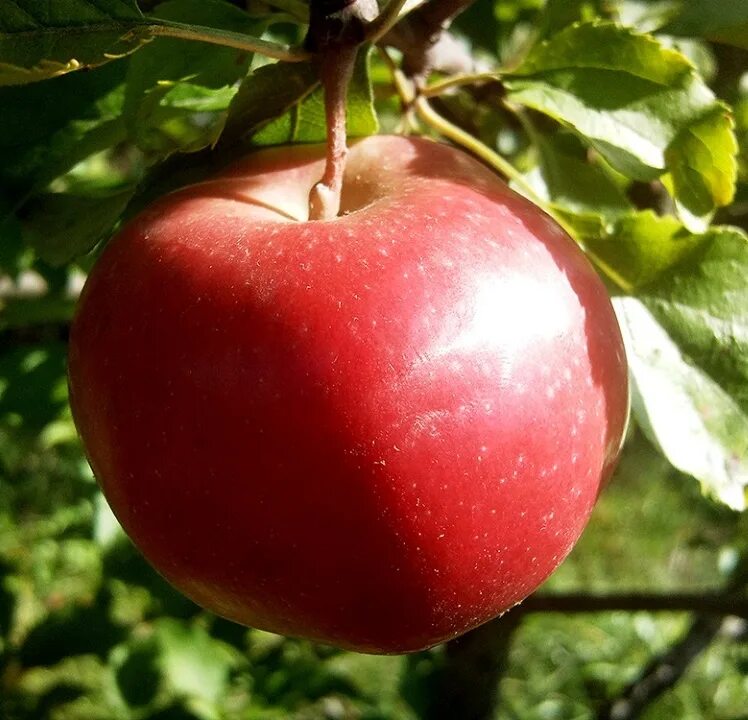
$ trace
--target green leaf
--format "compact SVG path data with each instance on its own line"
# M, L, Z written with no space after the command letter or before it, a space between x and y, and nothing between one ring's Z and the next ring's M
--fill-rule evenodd
M132 708L138 708L150 705L156 697L162 682L162 674L158 665L158 645L151 636L144 640L134 639L130 643L115 648L111 658L117 690L125 704Z
M4 160L0 165L0 181L6 195L21 197L31 191L43 189L53 180L87 157L122 142L127 135L121 115L124 95L122 85L126 69L123 63L114 63L85 73L77 73L53 79L41 84L0 88L0 152Z
M673 216L658 217L650 210L627 214L611 222L600 222L596 227L593 223L577 224L576 218L568 217L573 227L578 227L580 240L591 255L604 266L613 270L616 277L621 279L624 286L637 288L652 282L665 272L680 262L702 244L711 240L712 235L693 235Z
M260 67L243 81L229 108L229 112L219 144L233 144L252 136L274 119L284 114L310 94L320 85L318 71L309 63L275 63Z
M211 637L205 629L197 625L188 625L173 619L161 619L156 626L156 638L161 650L159 663L164 675L176 693L182 697L195 698L211 704L217 703L225 694L228 684L229 672L234 662L232 653L229 647Z
M675 200L678 213L690 230L704 232L710 223L716 207L727 206L733 199L737 177L737 162L736 157L738 146L733 132L734 124L728 108L722 104L717 104L714 108L682 130L667 149L666 159L670 174L665 180Z
M731 228L717 228L698 249L654 283L640 290L639 297L617 298L615 304L624 331L633 383L633 409L638 422L676 468L697 478L709 493L732 508L744 509L748 500L748 291L748 240L742 232Z
M748 4L742 0L682 0L682 6L679 14L663 29L667 33L692 37L702 37L715 41L731 44L748 49Z
M220 131L222 119L217 113L227 108L235 92L235 83L246 75L252 58L251 54L232 48L201 42L191 42L170 38L158 38L131 59L128 72L124 113L130 133L140 148L147 152L163 155L180 150L196 150L214 143ZM259 36L268 24L265 20L258 20L223 0L169 0L155 7L154 14L158 19L196 25L206 25L223 30ZM195 115L206 112L216 113L211 117Z
M277 63L261 67L243 82L230 108L224 131L218 144L229 145L250 137L255 145L272 145L296 142L324 142L326 134L324 99L317 68L310 63L296 63L292 65ZM361 51L358 56L349 88L346 111L348 136L355 137L373 134L378 128L369 76L369 51Z
M642 289L638 296L663 324L667 321L670 332L697 363L709 369L710 374L735 398L744 411L748 412L748 237L741 229L726 227L715 227L705 237L698 249L656 282Z
M253 138L253 142L258 145L272 145L296 142L307 143L323 142L326 137L326 127L323 91L318 80L309 93L287 113L264 126ZM353 75L348 90L346 110L347 132L350 137L360 137L374 134L378 129L378 121L374 110L371 83L369 77L369 50L361 50L358 55Z
M64 348L58 345L37 345L28 347L4 348L4 352L0 355L0 417L5 425L7 415L18 415L32 432L39 432L57 417L65 403L65 397L60 397L58 390L60 380L64 377L65 359ZM6 321L3 314L3 326Z
M518 69L505 77L509 99L550 116L573 130L600 152L613 167L629 177L642 180L652 180L670 170L674 179L672 185L683 219L693 231L702 230L714 209L730 201L735 176L732 157L736 147L731 125L725 111L685 57L677 51L667 48L655 39L609 23L596 22L573 25L535 47ZM709 164L707 151L719 162L716 169ZM711 150L705 150L698 142L707 139Z
M102 494L97 494L94 503L94 513L92 533L94 539L103 549L110 549L124 538L126 537L122 528L106 500Z
M591 21L602 14L605 9L605 3L600 0L547 0L539 21L540 36L544 38L554 34L566 26L579 22Z
M549 202L556 208L573 214L594 213L604 217L616 217L632 209L617 176L602 163L588 157L587 149L572 135L565 133L543 134L533 133L533 144L538 154L538 163L525 177L541 198Z
M29 252L23 243L21 226L4 197L0 194L0 274L15 280L23 269L28 269L29 263Z
M40 2L36 0L0 0L0 85L28 83L64 74L77 69L99 65L136 50L147 38L137 31L145 22L135 0L56 0L52 2Z
M676 134L676 126L682 116L691 117L695 108L704 110L713 98L706 88L684 93L683 87L693 85L692 68L685 58L675 51L664 48L655 40L609 24L594 23L583 25L574 25L536 47L507 81L510 99L551 116L579 132L621 172L640 179L653 179L665 168L664 151Z
M185 110L194 113L213 113L226 110L229 106L236 92L236 88L228 85L217 89L202 86L189 82L171 84L164 81L159 87L165 89L160 102L162 108Z
M23 227L28 241L41 257L52 264L61 264L87 252L110 233L133 194L133 190L128 189L117 194L105 197L80 196L67 193L51 193L37 196L25 206Z

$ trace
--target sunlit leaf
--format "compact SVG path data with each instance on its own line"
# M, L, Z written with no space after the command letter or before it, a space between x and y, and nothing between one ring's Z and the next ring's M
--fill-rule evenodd
M685 223L694 231L703 230L713 210L730 202L734 186L736 145L731 124L723 108L684 55L648 36L609 23L594 22L573 25L533 48L522 64L508 76L506 82L511 100L550 116L576 132L602 154L610 164L620 172L634 179L651 180L670 171L674 179L672 187Z
M637 298L618 298L616 305L625 334L634 387L634 409L639 422L677 468L697 478L709 493L736 510L746 508L748 480L748 240L743 233L728 228L715 231L705 243L653 283L641 289Z

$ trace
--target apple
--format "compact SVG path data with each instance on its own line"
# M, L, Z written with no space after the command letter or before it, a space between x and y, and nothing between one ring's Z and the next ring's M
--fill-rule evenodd
M345 175L341 215L331 221L308 221L308 192L322 174L324 148L303 146L268 149L250 155L221 175L162 197L112 239L87 281L70 334L69 377L73 413L95 475L121 524L148 560L174 585L203 607L243 624L365 652L390 653L419 650L464 633L516 604L541 584L574 546L619 452L628 410L627 368L621 336L605 287L580 250L552 219L463 152L425 139L379 136L352 145Z

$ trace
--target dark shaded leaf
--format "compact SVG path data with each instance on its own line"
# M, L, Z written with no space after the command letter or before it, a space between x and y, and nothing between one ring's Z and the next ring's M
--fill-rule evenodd
M115 63L84 73L78 73L27 86L0 88L0 150L4 160L0 167L0 182L7 200L22 200L28 192L42 190L52 181L92 154L108 149L125 139L126 133L121 116L124 96L122 84L125 76L126 63Z
M235 92L235 83L246 75L252 56L248 53L229 47L169 38L158 38L131 59L128 69L124 112L130 135L145 152L162 155L181 150L195 150L213 143L220 131L222 118L218 115L196 117L195 113L216 113L227 108ZM267 27L267 21L254 18L225 0L169 0L155 7L154 16L163 20L210 27L257 36Z
M85 67L100 65L137 49L147 37L138 31L145 22L135 0L59 0L44 3L37 0L0 0L0 85L27 83L52 77Z
M134 190L126 190L118 194L102 197L83 196L66 193L53 193L36 196L24 206L22 221L28 242L42 258L51 263L59 265L88 252L111 232L133 194Z
M670 34L704 38L748 49L748 4L740 0L681 0L681 8L679 14L662 30Z
M219 141L219 146L233 144L243 139L251 137L271 121L289 111L293 106L302 101L320 85L318 71L309 63L295 63L291 65L283 63L274 63L260 68L247 77L242 83L231 104L223 133Z
M88 607L74 606L50 614L28 634L19 652L19 659L25 666L52 665L70 655L83 654L94 654L104 658L114 645L122 641L125 635L124 629L113 623L109 616L107 603L100 601Z

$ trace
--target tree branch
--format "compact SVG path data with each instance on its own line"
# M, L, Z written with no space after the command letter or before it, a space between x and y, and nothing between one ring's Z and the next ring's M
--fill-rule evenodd
M640 679L626 688L620 698L607 704L597 720L634 720L646 705L678 681L693 660L706 648L725 622L724 616L748 617L748 597L737 593L740 584L731 583L724 593L682 593L674 594L628 593L601 595L579 593L535 594L508 613L447 644L445 665L436 673L431 694L435 700L425 713L426 720L489 720L495 717L500 679L505 670L512 635L526 614L535 612L582 613L619 611L628 612L642 611L697 612L701 615L683 639L666 653L656 659L644 670Z
M635 720L656 699L677 683L690 666L711 643L723 625L723 619L712 617L699 617L692 624L685 636L665 653L652 660L642 673L639 679L627 686L618 698L605 704L598 713L597 720Z
M475 0L430 0L417 8L395 26L383 38L384 44L394 47L403 53L403 70L407 76L421 79L425 78L437 60L439 44L453 19Z
M526 599L517 609L521 612L535 612L580 613L615 611L684 612L694 612L706 615L721 616L731 615L748 619L748 595L732 593L686 593L669 594L635 593L620 593L605 595L597 595L581 593L549 594L536 594Z
M309 28L304 44L308 51L321 56L332 47L357 47L366 41L368 26L377 15L378 9L376 0L310 0L310 11Z
M499 682L507 667L511 640L521 620L521 615L510 613L475 629L461 637L446 643L446 663L437 673L432 702L425 715L426 720L491 720L495 717L499 694Z
M367 28L367 42L374 44L389 31L398 22L400 13L408 0L390 0L385 8L379 14L375 19L370 22Z
M468 86L473 87L492 83L501 87L501 81L498 75L491 73L467 73L453 75L445 79L433 83L422 88L420 93L423 97L430 98L436 97L452 89Z
M707 649L718 633L727 626L727 620L715 616L722 610L729 610L731 615L747 616L748 597L742 592L748 582L748 554L743 554L731 574L723 595L710 597L711 602L706 602L704 597L695 597L693 603L700 612L700 616L693 621L687 633L666 652L655 658L646 666L637 680L627 686L619 697L605 704L598 714L598 720L635 720L654 700L676 684L702 652ZM723 603L714 603L718 599L726 602L724 608L719 607ZM742 629L745 634L745 622Z
M59 341L67 342L69 335L70 324L66 322L62 323L51 321L49 322L20 327L0 328L0 347L7 349L14 347L21 347Z

